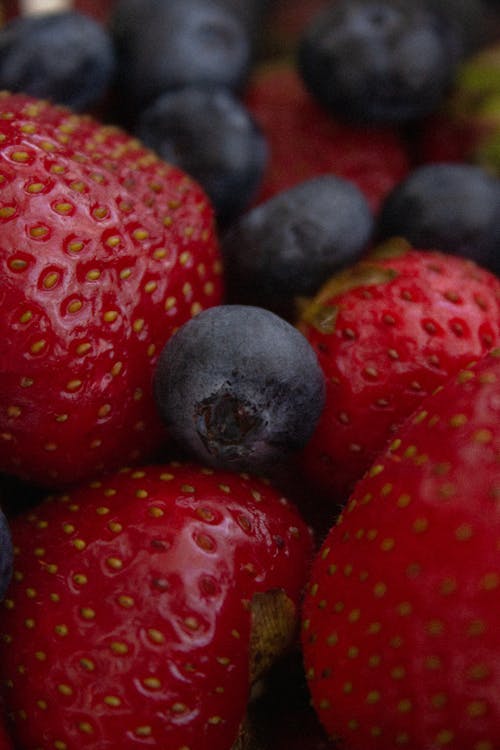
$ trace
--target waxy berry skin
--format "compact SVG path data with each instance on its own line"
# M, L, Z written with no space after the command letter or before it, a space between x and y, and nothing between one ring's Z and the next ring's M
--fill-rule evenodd
M373 232L374 220L368 201L358 187L350 181L332 174L326 174L300 183L278 194L248 211L230 226L222 241L226 283L232 299L275 309L301 295L313 295L330 274L356 261L367 248Z
M3 599L12 578L13 562L13 547L9 521L4 511L0 509L0 600Z
M262 471L302 448L312 433L323 407L325 386L315 353L303 335L289 323L268 310L247 305L220 305L204 311L178 330L163 349L155 372L155 390L159 411L170 434L185 448L203 463L232 470Z
M298 65L307 87L326 108L344 120L367 123L399 123L422 117L435 109L440 103L450 87L459 61L463 53L462 40L453 23L444 16L417 0L337 0L318 13L303 33L298 52Z
M416 247L439 250L466 257L499 275L500 271L500 181L480 167L472 164L448 163L435 163L416 168L387 196L381 208L377 223L378 239L383 240L395 236L403 237Z
M252 49L250 33L241 16L228 5L200 0L119 0L110 15L109 27L116 44L118 60L117 79L125 98L132 101L136 112L166 91L186 85L224 86L232 90L240 90L246 81L251 63Z
M266 139L251 114L231 91L221 86L209 88L192 85L179 88L163 94L139 115L136 130L138 137L164 160L180 167L202 186L212 202L218 221L223 225L238 217L248 206L259 189L268 158L268 149Z
M88 15L72 10L16 17L0 29L0 88L32 95L39 98L46 98L56 103L68 106L77 111L86 111L101 101L111 85L115 71L115 54L111 37L103 25Z

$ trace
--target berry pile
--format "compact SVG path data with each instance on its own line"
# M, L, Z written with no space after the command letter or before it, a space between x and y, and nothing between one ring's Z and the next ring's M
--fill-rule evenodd
M0 31L0 592L0 749L11 750L499 750L500 742L500 186L499 174L500 12L493 0L135 0L61 2L47 10L43 2L4 3Z

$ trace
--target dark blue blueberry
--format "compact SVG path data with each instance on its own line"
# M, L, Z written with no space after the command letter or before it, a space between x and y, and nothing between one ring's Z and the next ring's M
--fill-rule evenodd
M248 29L239 14L219 1L207 0L117 0L110 19L110 29L115 40L118 57L118 94L140 106L146 105L168 90L187 85L224 86L234 90L240 89L247 78L251 62L252 46Z
M488 6L490 0L426 0L430 7L435 11L446 17L448 22L454 25L456 33L461 37L465 54L469 55L474 53L497 38L497 31L494 27L494 20Z
M80 111L86 110L97 103L104 96L111 84L115 69L115 58L112 40L106 29L95 19L75 11L64 11L31 15L15 18L0 29L0 87L15 92L23 92L39 98L45 98Z
M0 600L3 599L12 577L13 567L13 547L9 523L4 513L0 508Z
M323 376L314 351L304 336L294 327L272 312L256 307L241 305L220 305L203 311L182 326L167 343L160 356L155 377L155 392L160 412L171 435L190 453L206 464L232 470L260 471L268 469L305 445L312 433L323 407L325 389Z
M274 0L215 0L222 6L227 8L232 12L237 14L244 22L248 29L256 31L264 20L266 13Z
M433 111L441 102L453 81L457 65L464 55L463 39L447 15L432 9L423 0L334 0L315 16L301 36L298 52L298 65L305 84L318 101L338 116L361 123L399 123L419 118Z
M333 175L324 175L306 181L278 194L241 216L224 235L222 243L229 296L233 299L266 307L289 317L286 307L295 297L314 294L322 283L333 273L357 260L371 238L374 222L370 208L365 197L353 183Z
M437 163L418 167L386 197L380 212L378 222L378 234L381 240L395 235L404 237L416 247L424 249L436 249L470 258L500 275L500 181L487 173L479 166L464 164Z
M267 144L262 132L240 100L226 88L207 89L187 87L165 93L139 116L136 132L143 142L158 153L163 159L182 168L202 185L212 201L219 221L223 223L232 219L243 211L254 196L261 182L267 161Z

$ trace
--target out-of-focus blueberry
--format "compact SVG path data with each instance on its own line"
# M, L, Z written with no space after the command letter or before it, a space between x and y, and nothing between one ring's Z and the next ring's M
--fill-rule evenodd
M99 101L110 87L115 69L115 58L112 40L104 26L89 16L72 10L31 15L15 18L0 29L0 87L15 92L23 92L39 98L45 98L80 111L88 109Z
M263 133L241 101L229 90L221 87L213 88L186 87L165 93L150 106L140 114L136 130L138 135L144 143L154 150L165 160L179 166L198 181L206 191L214 206L218 220L222 223L230 221L244 210L256 193L262 179L268 156L267 144Z
M476 165L453 163L436 163L418 167L389 194L383 204L379 215L377 232L381 239L397 236L402 236L415 246L424 249L436 249L469 258L500 275L500 181Z
M288 316L287 309L295 297L314 294L322 283L333 273L356 261L367 246L371 238L374 221L368 202L357 186L343 178L328 173L301 183L276 195L242 215L223 236L222 247L224 257L229 297L251 304L257 304Z
M240 16L222 3L203 0L118 0L110 16L110 29L115 41L118 57L117 86L123 97L132 100L136 106L145 106L169 89L195 84L225 86L234 90L240 89L247 78L251 64L252 46L249 32Z

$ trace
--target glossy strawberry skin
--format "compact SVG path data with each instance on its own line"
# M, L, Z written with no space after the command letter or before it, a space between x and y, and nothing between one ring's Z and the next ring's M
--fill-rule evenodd
M0 470L56 488L150 455L165 439L150 391L155 360L172 331L201 309L221 301L222 292L220 260L211 207L201 189L181 171L164 164L134 140L117 129L102 128L92 120L26 97L5 95L0 100L2 110L0 156L0 254L5 271L0 285L1 331L4 344L0 358L2 456Z
M0 660L6 691L7 708L15 722L15 736L23 748L53 748L56 742L72 747L129 749L143 746L199 749L232 747L249 695L249 645L252 597L257 593L283 589L292 608L297 612L311 549L311 534L296 511L269 484L246 477L187 465L172 464L124 471L56 498L13 520L13 533L17 550L16 571L2 620L3 639Z
M324 488L339 503L345 502L354 484L363 474L406 416L416 409L422 398L444 382L452 374L500 342L500 279L469 261L437 252L424 252L396 244L393 256L388 245L386 257L374 255L328 282L305 312L299 326L316 351L327 382L326 405L317 428L303 453L303 467L309 479Z
M500 349L461 373L424 401L363 480L358 483L344 513L329 534L315 562L304 607L304 657L315 708L329 733L343 737L349 750L391 750L405 746L408 750L494 748L500 746L499 595L500 578L499 539Z
M275 63L256 71L246 93L246 104L262 128L269 142L271 157L257 201L261 202L281 191L307 179L326 173L332 173L352 181L361 189L375 212L378 208L384 197L409 171L409 158L402 140L396 132L386 128L358 128L338 122L321 108L306 90L295 70L290 65Z

